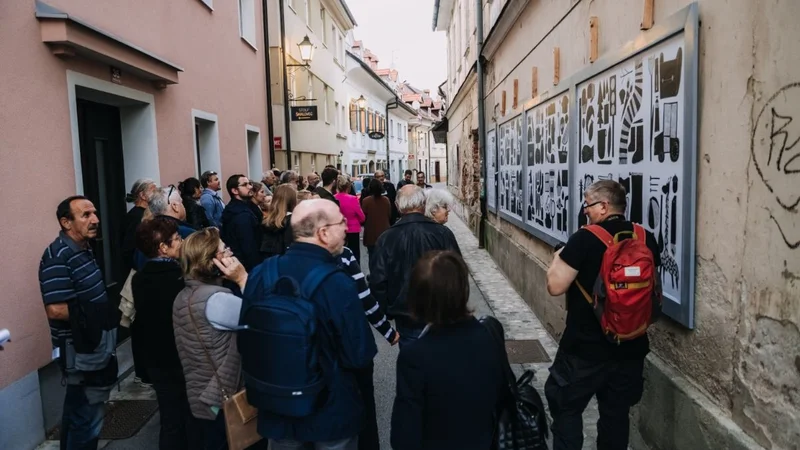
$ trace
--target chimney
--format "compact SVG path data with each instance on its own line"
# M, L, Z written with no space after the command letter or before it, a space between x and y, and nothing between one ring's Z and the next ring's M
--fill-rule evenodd
M430 89L426 89L422 91L424 92L424 94L429 97L430 97L431 90Z
M398 75L399 75L397 70L392 69L390 72L390 79L395 82L399 81L398 80Z

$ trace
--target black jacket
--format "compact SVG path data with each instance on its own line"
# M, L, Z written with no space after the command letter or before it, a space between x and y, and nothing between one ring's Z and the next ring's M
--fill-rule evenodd
M135 263L134 254L136 250L136 231L138 226L141 222L146 209L135 205L126 215L123 221L123 241L122 239L123 262L125 270L125 276L127 276L127 272L133 268Z
M252 202L232 199L228 204L223 212L221 221L222 225L221 236L224 243L228 246L248 271L262 262L260 250L262 240L263 228L260 224L262 219L256 216Z
M183 202L186 212L186 223L196 230L201 230L210 226L211 226L204 208L200 205L191 197L183 197Z
M264 259L277 255L283 255L286 251L293 241L293 233L290 224L291 215L287 215L284 219L282 228L276 228L272 226L265 226L260 250Z
M314 189L314 193L315 193L320 196L320 198L324 199L329 200L337 204L337 206L339 205L339 201L334 197L335 196L323 187L319 186Z
M406 326L416 326L420 328L425 324L412 324L408 310L406 299L408 284L413 266L425 253L434 250L451 250L461 254L455 237L450 229L429 219L420 213L412 213L404 216L390 228L382 233L376 244L376 250L370 258L370 289L381 306L387 308L387 315Z
M135 318L131 325L131 337L134 342L134 351L139 354L144 369L160 369L159 372L175 374L175 381L183 381L182 368L175 342L172 319L173 303L177 295L185 286L182 270L177 260L148 260L141 270L136 273L132 280L132 290L136 312Z
M396 205L396 201L397 191L394 186L391 182L385 181L383 184L384 191L389 199L391 208L391 216L390 223L393 224L399 219L400 215L397 209Z
M490 450L495 423L494 418L496 408L507 392L503 374L504 362L489 332L473 317L463 322L432 329L417 341L402 348L397 361L397 389L391 421L391 443L394 450Z

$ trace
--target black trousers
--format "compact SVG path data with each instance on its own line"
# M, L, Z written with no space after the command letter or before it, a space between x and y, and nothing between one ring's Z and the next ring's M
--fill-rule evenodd
M360 267L361 267L361 262L360 239L360 233L346 233L346 246L353 252L354 256Z
M583 424L582 415L593 395L597 397L599 412L597 446L597 450L627 450L629 438L629 412L631 407L640 401L643 390L643 371L644 359L612 361L591 361L559 352L556 357L545 385L545 392L553 422L551 429L553 434L553 450L580 450L583 445Z
M357 384L361 392L362 398L364 405L364 427L359 435L358 446L358 450L380 450L380 445L378 431L373 375L374 371L374 364L370 363L368 367L358 369L353 371L356 377Z
M147 371L154 388L159 407L160 419L159 450L187 450L191 447L189 443L194 433L191 427L193 418L191 414L182 371L168 370L149 368Z

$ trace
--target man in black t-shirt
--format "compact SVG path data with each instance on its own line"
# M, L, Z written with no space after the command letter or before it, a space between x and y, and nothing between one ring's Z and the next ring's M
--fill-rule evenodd
M604 335L591 305L582 294L576 281L590 292L598 276L606 246L588 230L581 229L572 235L565 246L556 252L547 274L547 291L554 296L566 294L568 311L565 329L545 387L545 392L552 416L553 450L580 450L583 444L582 414L592 397L597 396L599 411L597 446L599 450L627 450L628 444L630 407L638 403L642 395L644 358L650 349L647 335L619 344L610 343ZM633 231L633 224L625 218L626 192L623 186L614 181L603 180L590 185L584 196L583 212L587 217L590 224L598 224L613 236L622 231ZM656 267L661 265L657 242L651 232L647 232L646 244L653 254Z

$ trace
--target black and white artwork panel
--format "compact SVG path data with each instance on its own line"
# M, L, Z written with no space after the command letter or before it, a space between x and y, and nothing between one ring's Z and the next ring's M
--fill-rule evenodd
M686 80L682 79L684 71L684 35L677 35L581 83L576 86L577 117L575 154L577 171L572 175L578 187L578 197L574 199L577 227L587 223L581 207L586 189L592 182L604 179L615 179L626 188L628 200L626 215L632 221L642 224L657 237L662 264L661 274L665 297L680 304L682 255L676 250L682 248L683 230L684 192L683 176L685 151L683 142L686 101Z
M569 94L565 93L534 107L525 113L525 143L527 158L525 176L527 198L525 204L524 222L536 229L563 242L569 238L569 168L568 133L570 98Z

